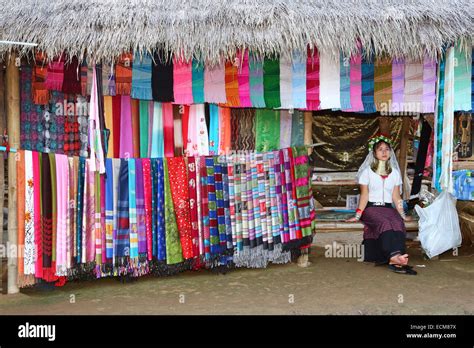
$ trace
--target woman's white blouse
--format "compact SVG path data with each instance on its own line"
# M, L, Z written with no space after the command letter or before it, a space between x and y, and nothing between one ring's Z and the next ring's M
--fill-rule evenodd
M402 184L401 176L398 170L392 168L392 171L386 179L383 179L380 175L373 172L371 168L367 167L361 174L359 178L359 184L368 185L369 197L369 202L379 202L392 203L392 195L394 187Z

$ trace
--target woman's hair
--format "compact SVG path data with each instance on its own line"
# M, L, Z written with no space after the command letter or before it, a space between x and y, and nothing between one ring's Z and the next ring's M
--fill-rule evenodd
M376 150L383 144L387 145L389 148L390 150L390 144L382 140L381 140L374 144L373 149L374 156L375 160L374 161L371 165L371 169L375 172L377 170L379 163L379 161L375 155L376 154ZM385 162L387 175L388 173L389 175L392 171L392 168L389 160Z

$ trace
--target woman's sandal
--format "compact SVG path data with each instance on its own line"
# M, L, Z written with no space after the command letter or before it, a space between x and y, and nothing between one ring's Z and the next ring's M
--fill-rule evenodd
M412 275L417 275L417 273L414 269L413 271L413 267L408 265L403 265L389 264L388 266L390 270L396 273Z

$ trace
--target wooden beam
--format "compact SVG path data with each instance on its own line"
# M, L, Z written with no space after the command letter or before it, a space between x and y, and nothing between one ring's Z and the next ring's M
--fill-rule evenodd
M304 145L310 145L313 143L312 138L312 123L313 119L312 112L304 112ZM311 155L313 148L309 148L308 151L308 155Z
M19 149L20 141L20 79L19 68L14 65L17 57L17 53L12 53L7 61L6 76L6 104L7 126L10 146ZM9 214L8 219L8 240L10 247L14 246L18 250L17 244L18 240L17 235L18 231L17 216L17 206L16 157L15 153L8 154L8 207ZM17 284L18 270L17 263L19 258L15 257L9 257L8 262L8 294L18 293L19 289Z
M407 160L408 142L408 138L410 127L411 121L411 117L403 117L402 123L401 136L400 149L398 161L400 167L403 184L403 198L408 200L410 192L407 192L406 179Z
M3 231L4 217L3 210L4 206L5 190L4 184L5 182L5 170L3 154L0 154L0 245L3 245ZM5 82L4 77L3 60L0 63L0 136L3 135L4 131L6 128L5 105L4 99L5 93ZM3 264L7 260L0 256L0 289L1 293L6 293L7 287L6 289L7 283L3 281L4 271L6 276L6 269L4 270Z

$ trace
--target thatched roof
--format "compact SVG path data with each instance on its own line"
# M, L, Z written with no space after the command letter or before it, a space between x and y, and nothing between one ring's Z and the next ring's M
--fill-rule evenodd
M376 54L387 53L392 56L405 57L421 57L425 52L434 57L446 43L462 39L466 48L472 46L474 7L472 0L240 0L24 0L18 1L0 0L0 40L34 42L50 56L63 52L91 59L109 61L116 58L121 52L133 49L153 51L158 47L165 47L175 54L216 62L220 56L232 57L238 48L248 48L258 54L271 55L306 49L307 45L313 45L336 54L341 51L347 54L356 51L356 39L360 39L364 47L369 48ZM19 47L0 45L0 53ZM20 52L24 54L33 48L22 47Z

